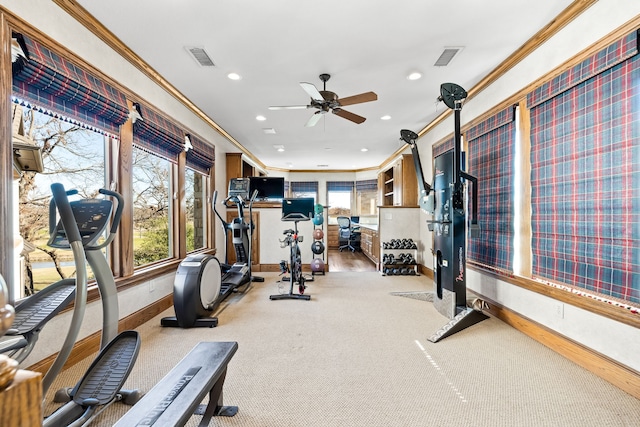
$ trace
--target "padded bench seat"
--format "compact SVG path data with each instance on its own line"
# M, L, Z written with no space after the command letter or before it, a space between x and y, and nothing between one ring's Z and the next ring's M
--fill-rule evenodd
M209 403L204 411L200 426L208 425L213 415L226 416L232 416L237 413L238 407L226 407L222 405L222 390L226 374L227 365L237 350L238 346L237 342L200 342L161 380L114 425L118 427L151 426L184 426L193 414L203 412L197 411L207 392L209 396Z

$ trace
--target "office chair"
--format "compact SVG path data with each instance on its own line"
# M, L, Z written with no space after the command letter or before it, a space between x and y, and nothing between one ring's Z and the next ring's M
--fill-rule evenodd
M356 248L355 246L359 240L358 238L360 233L354 232L351 226L351 221L349 217L339 216L337 220L339 228L339 252L346 248L355 253Z

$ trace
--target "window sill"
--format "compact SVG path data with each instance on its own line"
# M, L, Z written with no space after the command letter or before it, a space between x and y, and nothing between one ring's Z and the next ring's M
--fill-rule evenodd
M554 299L577 307L613 320L632 326L636 328L640 328L640 315L631 312L624 308L602 301L570 292L565 290L544 284L528 278L517 276L511 276L492 270L486 268L481 265L468 261L468 266L473 270L525 289Z

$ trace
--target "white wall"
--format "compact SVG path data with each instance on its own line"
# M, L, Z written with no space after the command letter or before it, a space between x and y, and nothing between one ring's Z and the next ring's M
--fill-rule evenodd
M253 210L260 213L260 264L273 264L277 265L282 260L289 260L289 247L280 248L280 240L284 239L283 231L289 229L294 229L294 223L290 221L281 221L282 211L278 208L263 208ZM314 226L313 221L302 221L298 223L298 229L299 235L303 236L303 241L300 245L303 264L309 264L313 258L314 255L311 250L311 245L313 241L312 233ZM324 240L326 245L326 237ZM324 230L326 233L326 226Z
M467 285L469 289L480 293L500 304L565 336L636 370L640 370L640 330L567 304L560 304L555 300L473 271L469 271ZM633 18L640 14L640 3L623 0L600 0L578 18L569 24L556 35L498 80L466 103L461 112L461 121L463 126L521 90L583 50L594 44ZM453 132L454 127L453 118L449 117L418 141L425 177L432 177L431 154L432 145ZM428 216L423 213L421 217L421 234L424 242L432 242L431 232L427 230L426 220ZM422 255L423 260L432 259L431 247L427 245ZM557 314L560 309L564 312L562 318ZM424 262L427 267L431 267L431 262Z

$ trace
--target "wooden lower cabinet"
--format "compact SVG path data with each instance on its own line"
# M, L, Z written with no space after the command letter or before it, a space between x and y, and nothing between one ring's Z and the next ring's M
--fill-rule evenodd
M378 232L379 231L364 227L360 227L361 237L361 248L363 253L377 266L379 262L380 250L379 237Z
M327 244L329 249L338 249L339 247L339 228L337 224L332 224L327 226Z

